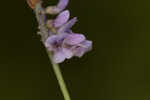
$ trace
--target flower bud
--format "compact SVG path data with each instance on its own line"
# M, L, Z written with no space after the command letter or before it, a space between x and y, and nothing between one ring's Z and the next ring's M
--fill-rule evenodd
M42 0L26 0L30 8L35 9L36 5Z
M46 13L49 14L58 14L60 12L59 9L58 10L56 6L48 6L45 10Z

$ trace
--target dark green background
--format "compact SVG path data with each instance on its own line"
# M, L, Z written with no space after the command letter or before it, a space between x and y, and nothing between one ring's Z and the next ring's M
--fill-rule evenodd
M80 59L76 58L67 61L60 65L69 90L71 94L72 100L150 100L150 44L150 5L149 0L71 0L68 8L71 12L72 16L77 16L79 20L77 24L72 28L76 32L81 32L85 34L89 40L93 40L93 50ZM63 97L61 93L56 79L46 53L44 47L40 41L40 37L36 35L37 27L37 23L33 13L24 0L3 0L0 4L0 26L1 24L0 31L0 100L63 100ZM45 3L54 4L58 1L52 0L45 0Z

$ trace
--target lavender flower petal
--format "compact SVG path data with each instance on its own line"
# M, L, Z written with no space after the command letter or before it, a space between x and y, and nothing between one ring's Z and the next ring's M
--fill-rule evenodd
M80 47L77 47L72 50L74 54L74 56L81 57L84 55L85 51L85 49Z
M70 30L70 29L77 21L77 17L75 17L68 22L58 29L58 34L64 33L65 32L69 30Z
M73 54L71 50L64 48L62 49L64 54L67 59L69 59L73 57Z
M85 48L85 52L87 52L91 50L92 48L92 41L87 40L83 42L79 45L84 48Z
M56 63L60 63L64 61L66 57L65 57L64 53L60 50L60 51L55 52L53 56L53 61Z
M84 41L85 40L85 36L81 34L70 34L65 38L64 43L71 45L75 45L80 43Z
M59 27L66 23L69 19L70 15L69 11L67 10L64 11L58 15L55 21L54 20L54 25L55 27Z
M45 42L45 47L49 48L47 49L51 51L54 50L53 43L54 45L55 41L59 40L58 39L57 35L53 35L49 37L48 38Z
M59 0L59 3L57 5L57 10L58 8L60 12L61 11L65 9L69 2L69 0Z
M79 44L72 47L71 49L74 54L74 56L81 57L85 54L83 53L85 53L91 50L92 48L92 41L86 40L85 41Z

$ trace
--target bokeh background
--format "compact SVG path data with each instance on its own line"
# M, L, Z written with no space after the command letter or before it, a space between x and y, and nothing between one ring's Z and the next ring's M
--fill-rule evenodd
M72 28L76 32L80 32L85 34L89 40L93 40L93 50L80 59L76 58L66 61L61 65L61 69L71 94L72 100L150 100L150 38L150 1L148 0L70 0L69 6L67 8L71 13L71 17L77 16L79 20L77 24ZM0 4L0 26L0 64L0 100L64 100L60 90L50 62L46 53L44 47L40 41L40 37L36 35L37 27L37 23L33 12L27 5L25 0L2 0ZM45 5L50 4L56 4L58 0L45 0Z

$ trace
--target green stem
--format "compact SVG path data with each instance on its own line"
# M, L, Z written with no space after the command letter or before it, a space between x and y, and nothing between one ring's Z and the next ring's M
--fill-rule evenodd
M71 100L70 96L68 91L64 80L60 69L58 64L55 64L52 59L52 58L51 54L52 56L51 52L47 51L50 61L51 60L53 68L54 71L59 84L61 90L65 100Z

